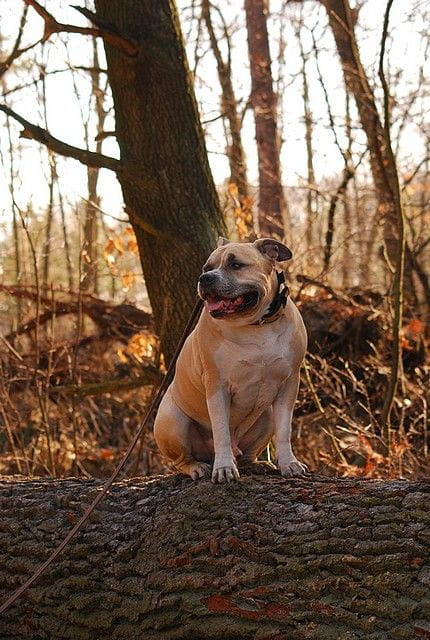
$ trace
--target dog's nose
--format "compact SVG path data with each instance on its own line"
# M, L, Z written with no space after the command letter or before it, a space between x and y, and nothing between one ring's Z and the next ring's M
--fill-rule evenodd
M199 278L199 283L202 285L209 285L214 283L216 279L216 274L209 272L205 273L203 273Z

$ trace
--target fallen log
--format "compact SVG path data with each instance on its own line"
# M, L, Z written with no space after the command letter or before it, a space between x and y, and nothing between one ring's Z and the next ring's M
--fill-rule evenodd
M143 330L153 331L153 322L151 314L144 311L131 304L123 303L115 305L88 294L83 294L81 301L78 294L74 292L57 292L57 296L62 294L66 299L51 298L44 296L39 296L39 302L46 310L39 315L28 320L6 336L8 341L13 341L17 336L22 335L34 330L37 324L41 326L50 321L53 316L58 317L70 314L78 315L81 311L93 320L99 330L99 337L111 337L127 339ZM36 302L38 298L37 292L23 287L0 285L0 293L5 293L19 299L24 299Z
M89 522L36 584L0 620L0 635L3 640L36 639L158 639L303 639L340 640L364 638L368 640L430 638L430 484L421 482L363 480L314 477L287 480L275 475L245 476L233 485L212 485L208 480L195 483L181 475L117 483ZM93 480L4 479L0 483L0 584L1 602L45 559L100 489L100 482Z

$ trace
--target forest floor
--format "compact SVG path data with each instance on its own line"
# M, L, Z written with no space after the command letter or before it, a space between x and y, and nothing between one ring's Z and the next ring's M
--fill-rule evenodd
M34 291L22 289L6 290L1 295L19 299L28 312L21 310L24 320L18 328L0 341L0 422L4 424L0 434L0 474L107 477L122 456L145 413L145 409L164 372L150 315L129 304L113 305L89 295L79 300L69 293L60 292L43 299L37 323L30 311L34 306ZM390 455L384 457L379 420L390 369L391 345L390 324L383 297L375 292L354 290L342 292L304 282L296 298L309 333L309 350L302 372L302 380L295 412L294 452L312 471L329 475L419 479L430 474L429 441L430 365L424 324L407 309L402 334L403 370L392 414L392 439ZM131 476L163 473L167 470L148 428L126 473Z

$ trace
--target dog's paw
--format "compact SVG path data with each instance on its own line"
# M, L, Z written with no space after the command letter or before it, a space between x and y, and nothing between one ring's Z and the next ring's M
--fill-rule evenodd
M216 461L215 461L212 472L212 483L218 483L231 482L237 480L240 476L239 472L236 465L234 461L229 462L225 461L221 461L218 465Z
M282 476L287 477L292 477L304 475L309 472L307 466L299 461L294 457L289 460L284 462L278 461L278 467L280 471Z
M198 480L199 478L210 477L211 471L211 465L206 463L201 462L197 462L189 466L191 467L187 472L193 480Z

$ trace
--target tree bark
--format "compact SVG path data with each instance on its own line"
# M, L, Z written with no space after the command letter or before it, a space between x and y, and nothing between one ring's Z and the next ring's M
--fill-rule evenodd
M215 245L216 236L224 232L217 195L210 171L190 74L188 67L174 0L151 0L112 2L108 0L95 0L98 17L114 26L118 32L134 41L139 49L136 57L127 57L121 51L105 42L109 81L112 89L116 120L116 133L121 152L121 167L117 173L122 189L126 208L135 231L145 278L156 326L166 360L170 360L194 304L197 279L202 265Z
M273 89L273 85L267 25L267 0L245 0L248 48L249 53L251 76L251 102L254 114L258 158L259 180L259 209L260 231L262 235L275 236L283 238L285 234L284 223L286 216L286 205L282 185L277 129L276 106L276 99Z
M82 640L111 639L156 640L246 639L333 640L407 640L430 637L430 520L428 483L311 477L287 480L277 475L255 477L245 476L233 485L213 485L208 481L193 482L182 475L117 483L99 506L91 520L40 579L0 620L1 640L41 639ZM100 481L23 479L0 482L0 547L2 554L0 589L2 602L42 562L62 538L100 488Z

